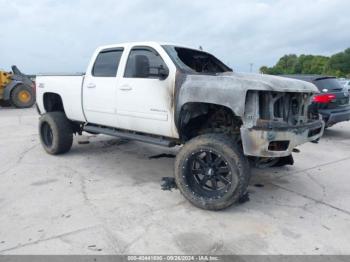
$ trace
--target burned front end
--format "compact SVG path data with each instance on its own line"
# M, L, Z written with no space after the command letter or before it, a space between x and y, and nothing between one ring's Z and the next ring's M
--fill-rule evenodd
M281 157L290 155L293 149L297 146L304 143L315 140L322 136L324 128L324 124L318 114L309 109L313 93L301 92L285 92L263 91L255 91L251 90L247 92L243 122L241 129L241 136L245 155L260 157Z

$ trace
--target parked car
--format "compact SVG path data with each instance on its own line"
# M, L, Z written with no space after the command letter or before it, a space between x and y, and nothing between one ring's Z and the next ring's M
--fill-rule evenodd
M340 84L348 89L350 93L350 80L348 79L340 79L338 80Z
M330 76L312 75L283 75L286 77L306 81L312 83L319 89L320 93L313 97L313 102L310 109L317 111L321 114L324 121L325 121L326 127L329 127L337 123L350 120L350 114L349 93L348 89L340 84L335 77Z
M323 134L324 124L317 114L313 114L307 109L314 94L319 91L315 86L307 82L266 75L233 73L230 68L209 53L181 46L151 42L143 42L104 46L97 49L93 55L85 75L37 76L37 107L40 114L39 129L41 143L46 152L54 155L68 152L72 147L73 133L80 134L84 131L99 134L105 134L169 147L177 145L183 145L176 157L174 170L176 184L184 196L193 204L201 208L215 210L226 208L245 196L250 177L248 157L263 160L286 158L290 159L291 153L296 146L319 138Z

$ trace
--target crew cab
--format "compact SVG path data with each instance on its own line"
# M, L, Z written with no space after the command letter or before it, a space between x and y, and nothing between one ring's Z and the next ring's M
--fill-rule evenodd
M37 108L40 114L39 129L40 139L44 149L51 155L67 153L71 148L74 134L81 135L83 131L98 134L104 134L156 144L169 147L180 146L175 162L175 180L177 186L185 197L196 206L204 209L217 210L225 208L238 201L246 192L250 177L250 163L274 163L282 159L291 159L292 150L298 145L318 139L323 134L324 124L318 114L314 114L307 109L317 89L313 84L302 81L266 75L236 73L214 56L203 51L178 45L149 42L110 45L97 48L85 73L78 75L47 75L37 76Z

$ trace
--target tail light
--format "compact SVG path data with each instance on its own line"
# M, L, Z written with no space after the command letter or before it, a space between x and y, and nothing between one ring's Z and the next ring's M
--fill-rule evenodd
M313 102L318 103L330 103L336 99L336 96L333 94L321 94L319 95L315 95L313 98Z

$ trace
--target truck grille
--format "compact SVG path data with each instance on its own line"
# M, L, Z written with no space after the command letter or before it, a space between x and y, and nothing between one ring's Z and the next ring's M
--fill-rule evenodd
M287 92L289 93L277 92L259 92L259 115L261 120L267 120L277 122L286 123L290 125L298 125L303 124L308 122L308 106L310 103L312 95L307 93L295 93Z

